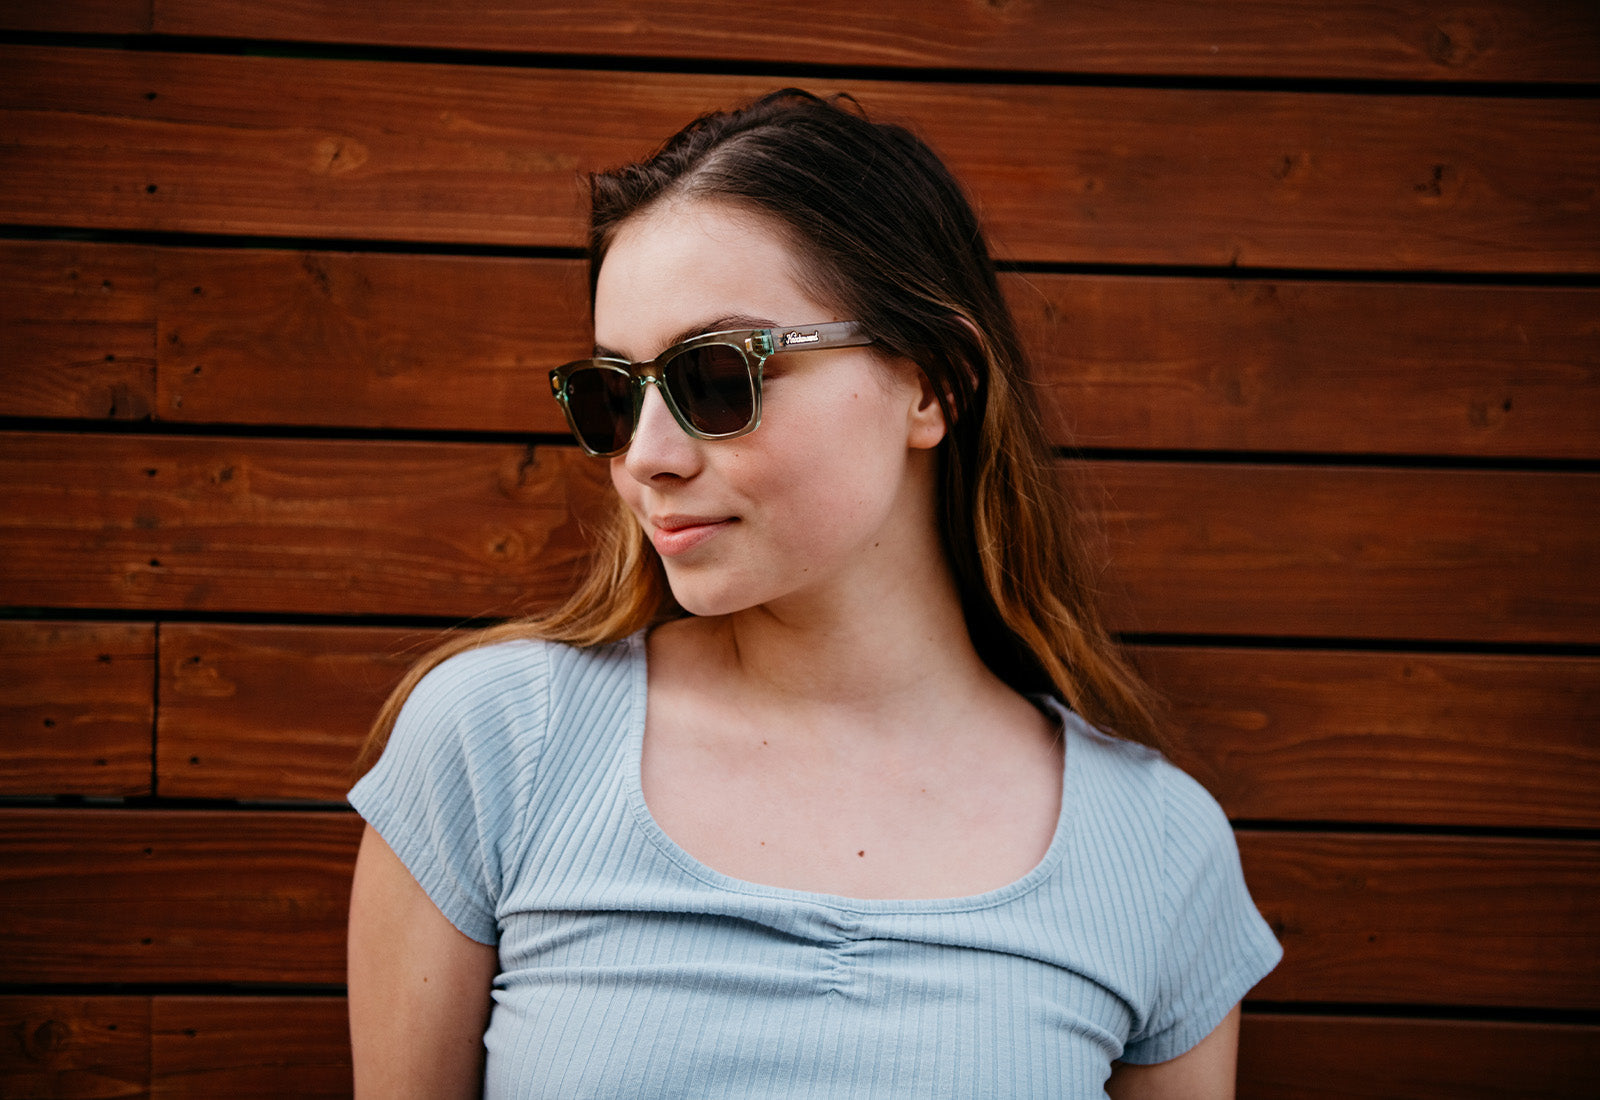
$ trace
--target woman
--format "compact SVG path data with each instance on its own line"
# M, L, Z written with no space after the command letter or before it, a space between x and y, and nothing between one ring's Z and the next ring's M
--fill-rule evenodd
M552 385L582 446L609 462L620 508L588 583L560 612L460 643L413 674L378 724L388 748L350 796L368 822L352 892L349 985L357 1086L369 1095L728 1096L1230 1096L1241 997L1276 961L1279 949L1248 899L1228 825L1209 795L1159 757L1149 695L1117 657L1092 608L1093 569L1080 549L1028 396L1018 341L973 213L945 168L914 136L791 90L691 124L650 160L592 178L591 284L596 356L552 371Z

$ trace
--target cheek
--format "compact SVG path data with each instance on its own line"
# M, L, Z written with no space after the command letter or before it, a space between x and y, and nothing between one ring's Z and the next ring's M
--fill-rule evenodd
M633 514L638 518L640 497L638 482L627 472L622 456L609 460L609 470L614 490Z

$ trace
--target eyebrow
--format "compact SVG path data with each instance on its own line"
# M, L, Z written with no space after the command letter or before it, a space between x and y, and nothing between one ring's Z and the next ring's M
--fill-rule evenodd
M662 349L663 352L698 336L719 331L778 327L774 321L746 315L730 315L690 326L674 335ZM594 357L607 358L635 362L621 353L597 343L594 347Z

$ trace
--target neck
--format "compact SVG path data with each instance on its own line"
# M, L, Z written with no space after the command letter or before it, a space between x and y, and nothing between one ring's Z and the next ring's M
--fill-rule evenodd
M953 701L977 699L1004 688L982 662L968 637L955 580L941 556L927 575L902 574L866 593L837 593L830 599L763 606L703 623L730 688L786 709L856 716L880 728L890 728L884 717L948 713Z

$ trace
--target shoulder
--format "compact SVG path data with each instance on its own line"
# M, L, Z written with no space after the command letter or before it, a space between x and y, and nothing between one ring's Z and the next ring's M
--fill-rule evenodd
M528 780L537 766L549 739L596 699L624 697L636 648L631 639L612 645L583 649L536 638L496 641L452 654L428 670L406 697L375 771L409 772L440 777L477 776L472 782Z
M411 691L402 709L402 723L424 719L455 725L522 721L536 713L545 717L569 697L580 696L609 681L625 680L637 647L630 638L604 647L582 648L535 638L502 640L454 653L430 669Z
M1139 812L1165 820L1174 820L1211 831L1228 828L1226 818L1214 797L1195 779L1175 765L1155 748L1107 735L1070 711L1063 713L1063 730L1067 742L1068 766L1080 779L1080 795L1091 800L1121 804L1124 812Z
M1232 827L1217 800L1198 782L1151 748L1111 738L1069 714L1064 721L1067 736L1068 794L1078 807L1072 847L1095 896L1108 899L1103 918L1122 944L1134 940L1139 948L1122 958L1122 985L1135 1014L1122 1060L1142 1064L1165 1061L1187 1051L1209 1034L1248 990L1275 964L1282 952L1249 896Z
M1163 897L1163 906L1179 904L1197 882L1221 874L1234 876L1239 862L1233 829L1219 803L1201 784L1153 748L1109 736L1069 712L1063 720L1067 742L1068 796L1073 802L1084 842L1122 852L1131 866L1145 866L1153 877L1147 887Z

